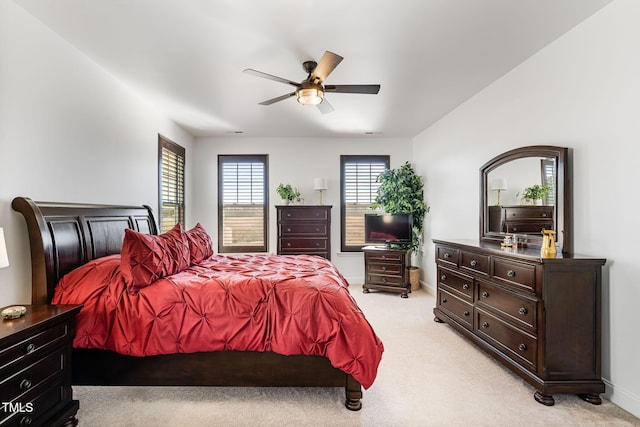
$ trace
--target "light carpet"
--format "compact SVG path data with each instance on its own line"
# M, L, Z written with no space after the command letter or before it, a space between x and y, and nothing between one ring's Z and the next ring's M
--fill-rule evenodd
M363 294L361 286L351 285L351 292L386 347L376 381L370 389L364 391L362 411L353 412L344 408L344 390L340 388L252 388L220 387L106 387L74 386L74 397L80 401L79 421L81 426L158 426L179 425L204 426L500 426L640 426L639 419L606 400L599 406L590 404L573 395L555 395L556 405L548 408L536 402L533 397L534 389L446 325L433 322L434 296L422 289L412 292L407 300L396 294L377 292Z

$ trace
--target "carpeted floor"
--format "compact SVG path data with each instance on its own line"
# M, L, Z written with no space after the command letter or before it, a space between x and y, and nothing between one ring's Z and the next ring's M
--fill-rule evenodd
M350 412L343 406L344 390L340 388L256 388L182 387L74 387L74 397L80 400L79 422L81 426L163 426L174 425L207 426L561 426L640 426L640 420L606 400L599 406L591 405L572 395L555 395L556 403L554 407L546 407L534 401L532 388L444 324L433 322L434 297L423 290L414 291L408 299L401 299L398 294L376 292L362 294L360 286L352 285L351 291L385 345L385 351L376 381L372 387L364 392L363 407L359 412Z

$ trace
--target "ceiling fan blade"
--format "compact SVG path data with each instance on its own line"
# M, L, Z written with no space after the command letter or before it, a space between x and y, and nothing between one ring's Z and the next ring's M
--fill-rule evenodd
M251 75L252 75L279 82L292 85L293 86L298 87L299 83L279 77L262 72L252 69L246 69L242 71L244 72Z
M317 105L318 110L323 114L327 114L332 112L335 110L325 97L321 103Z
M377 94L380 89L380 85L325 85L324 88L326 92L343 93L369 94Z
M291 93L287 94L274 98L259 103L259 105L270 105L277 102L287 99L293 96L295 96L295 91Z
M329 51L325 51L320 61L311 75L311 82L322 83L344 58L336 54Z

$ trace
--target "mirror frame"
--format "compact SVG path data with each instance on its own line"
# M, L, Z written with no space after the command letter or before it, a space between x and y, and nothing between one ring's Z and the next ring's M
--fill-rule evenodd
M554 146L541 146L528 146L514 149L501 154L488 161L480 169L480 241L498 243L503 241L505 233L488 231L488 173L498 167L513 160L529 157L555 157L557 170L556 215L556 239L559 244L559 250L563 253L572 253L573 236L572 231L573 226L572 221L573 216L571 164L570 152L569 148ZM542 247L542 236L528 235L528 247ZM558 229L558 224L560 218L562 222L562 229ZM557 217L561 213L561 218Z

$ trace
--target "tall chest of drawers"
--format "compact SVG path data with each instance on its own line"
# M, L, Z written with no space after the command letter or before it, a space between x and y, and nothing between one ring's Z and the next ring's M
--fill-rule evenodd
M327 205L277 205L278 243L277 254L282 255L289 255L308 254L321 256L330 260L331 256L331 206Z
M34 305L26 307L28 312L22 317L11 320L1 320L0 327L0 400L3 404L0 408L0 426L50 426L73 425L77 423L75 416L79 407L78 401L72 398L70 361L72 341L75 334L75 317L82 305Z
M475 241L447 241L436 240L437 298L434 314L437 322L446 322L528 382L536 389L534 396L537 401L549 406L554 404L553 393L575 393L594 405L602 402L599 396L605 389L601 376L601 271L605 259L557 255L556 259L541 258L539 249L507 248Z

